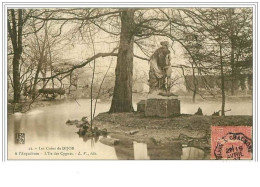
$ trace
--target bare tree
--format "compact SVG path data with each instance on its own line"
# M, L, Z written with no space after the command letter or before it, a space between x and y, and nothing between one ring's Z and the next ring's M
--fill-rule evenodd
M29 13L26 14L25 10L19 9L11 9L9 10L8 11L8 22L7 20L8 26L8 33L12 44L13 54L13 58L12 62L13 68L13 79L14 99L14 103L18 103L20 100L21 85L20 80L20 62L23 49L22 39L23 35L23 29L24 25L28 18Z

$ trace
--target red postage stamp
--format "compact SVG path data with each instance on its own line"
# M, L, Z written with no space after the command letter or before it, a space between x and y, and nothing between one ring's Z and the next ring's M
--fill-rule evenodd
M211 129L211 159L226 159L233 160L248 159L252 159L252 128L248 126L212 126Z

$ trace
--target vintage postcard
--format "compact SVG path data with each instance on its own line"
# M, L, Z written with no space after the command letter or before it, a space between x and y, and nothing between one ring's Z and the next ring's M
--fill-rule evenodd
M3 15L5 34L5 42L4 54L6 101L6 160L254 160L255 130L254 112L255 68L255 18L256 12L255 5L245 3L240 6L230 4L202 6L165 5L156 7L146 6L116 6L115 4L102 7L96 7L90 4L58 7L44 6L11 6L5 5Z

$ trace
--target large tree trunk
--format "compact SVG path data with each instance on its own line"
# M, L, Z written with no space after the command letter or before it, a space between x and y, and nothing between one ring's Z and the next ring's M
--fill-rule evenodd
M13 63L12 61L13 67L13 83L14 95L13 97L14 103L18 103L20 100L21 85L20 82L20 73L19 66L20 56L19 54L15 54L18 52L15 52L13 59Z
M134 9L127 9L122 12L121 19L121 30L119 50L118 52L117 63L115 71L116 77L115 84L110 112L129 112L133 111L132 100L132 88L133 66L133 52L134 32L133 34L134 26Z

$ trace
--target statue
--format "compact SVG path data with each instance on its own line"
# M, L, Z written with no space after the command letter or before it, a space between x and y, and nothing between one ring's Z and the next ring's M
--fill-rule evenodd
M157 49L151 57L150 61L149 81L150 93L154 93L155 92L160 95L167 96L173 95L175 94L170 94L171 80L171 76L172 70L170 60L170 52L168 48L169 46L169 42L165 41L164 41L160 43L161 47Z
M144 110L146 117L152 116L167 117L172 117L180 114L180 100L178 100L178 96L170 92L171 86L171 78L172 70L170 60L170 50L168 49L169 45L168 41L164 41L160 43L161 47L156 50L155 51L150 60L149 83L150 90L144 103L144 109L140 110L140 106L138 111Z

